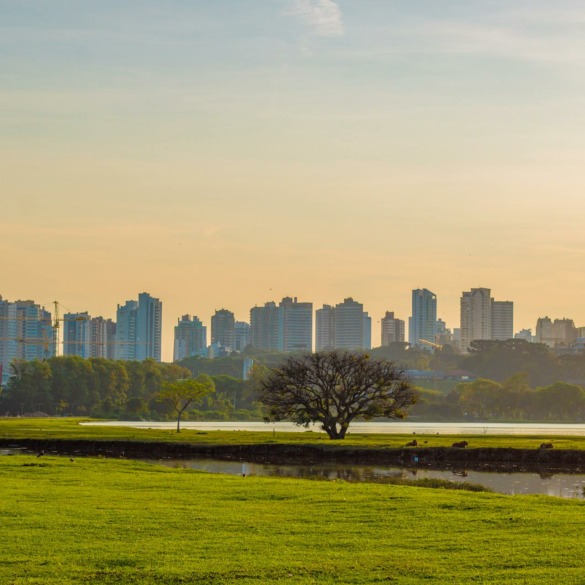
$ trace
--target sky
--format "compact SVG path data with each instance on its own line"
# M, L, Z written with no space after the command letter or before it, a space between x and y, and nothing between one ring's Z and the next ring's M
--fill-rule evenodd
M250 307L287 296L313 302L315 309L352 296L372 315L374 345L380 344L379 321L387 310L408 321L412 288L427 288L438 295L438 314L451 327L458 327L460 293L478 287L491 288L495 299L515 301L515 330L535 327L537 317L571 318L584 327L583 277L585 264L585 12L581 1L517 0L213 0L0 0L0 295L9 300L30 298L48 306L56 299L67 310L115 318L116 306L144 291L163 300L163 359L172 360L173 328L181 314L197 315L208 326L215 309L226 308L248 322Z

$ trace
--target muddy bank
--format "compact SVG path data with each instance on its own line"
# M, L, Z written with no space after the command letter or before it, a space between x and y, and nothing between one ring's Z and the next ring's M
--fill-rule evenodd
M337 444L324 446L270 444L248 445L202 445L156 442L37 439L0 439L0 447L19 447L32 451L67 455L160 459L200 458L270 464L317 464L321 462L334 462L367 465L381 465L438 469L461 469L508 472L529 471L541 472L548 471L576 473L585 471L585 450L486 448L465 448L461 449L449 447L423 448L373 449L346 448Z

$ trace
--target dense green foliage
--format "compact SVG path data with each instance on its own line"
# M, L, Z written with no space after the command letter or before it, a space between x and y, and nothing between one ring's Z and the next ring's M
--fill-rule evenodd
M215 391L215 385L212 379L206 374L201 374L195 378L183 379L175 381L163 383L162 387L158 395L158 401L169 403L177 416L177 432L180 432L180 423L183 413L194 403L199 401L205 396L210 394Z
M85 359L78 357L56 357L45 361L15 361L12 365L12 377L0 397L0 415L18 415L39 411L52 415L87 415L97 417L140 419L166 419L174 416L173 408L157 399L164 384L192 376L191 371L177 364L158 363L153 360L138 361L117 361L98 358ZM255 378L248 382L228 376L221 375L213 378L217 391L186 414L193 419L261 419L260 405L255 402Z
M245 355L215 359L191 358L176 364L158 364L151 360L143 362L125 362L74 357L60 357L42 361L14 362L12 379L0 395L0 415L42 411L52 415L82 415L99 417L160 420L174 416L169 407L155 400L163 382L206 373L213 378L217 391L189 410L188 418L192 420L262 420L264 414L257 398L259 380L267 369L276 367L287 358L286 354L257 351L247 348ZM411 416L418 420L498 420L580 422L585 421L585 355L566 355L558 357L544 345L529 343L523 340L474 341L470 355L458 355L448 346L435 352L409 347L404 342L373 349L369 355L393 361L399 368L448 372L468 372L471 382L429 377L420 381L421 400L411 411ZM253 380L242 381L243 357L254 357L254 372Z
M359 484L250 477L215 476L183 469L172 469L132 462L98 459L16 456L0 458L0 521L2 540L1 583L63 585L85 582L98 585L113 584L177 585L181 583L231 584L284 583L294 584L325 583L370 584L388 582L410 585L430 581L434 583L535 584L550 583L569 584L582 582L582 552L585 541L585 503L540 496L513 496L374 484Z
M493 380L479 378L473 381L459 383L451 393L445 395L438 392L418 388L421 398L412 410L412 416L427 420L505 420L528 421L569 422L585 422L585 390L580 386L559 381L543 387L533 389L528 384L528 376L524 374L517 374L500 383Z

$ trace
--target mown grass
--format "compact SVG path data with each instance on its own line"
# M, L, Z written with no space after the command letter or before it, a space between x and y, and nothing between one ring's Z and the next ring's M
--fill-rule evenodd
M136 584L169 585L183 584L340 583L356 584L399 583L563 584L584 583L585 503L540 496L510 496L385 485L212 475L185 469L172 469L130 461L87 458L16 456L0 457L0 583L8 585Z
M342 441L331 441L324 433L310 432L274 432L268 424L266 432L230 431L203 431L184 429L179 433L170 429L136 429L127 427L86 426L79 424L90 419L59 418L47 419L0 418L0 439L20 438L49 439L71 439L171 442L178 442L208 445L245 445L269 443L315 445L330 449L336 449L352 447L381 449L401 447L416 437L420 447L441 447L450 446L457 441L467 440L470 448L507 448L530 449L538 448L542 442L552 442L556 448L567 449L585 449L585 437L560 436L548 437L537 435L532 436L490 435L449 435L397 434L350 434Z

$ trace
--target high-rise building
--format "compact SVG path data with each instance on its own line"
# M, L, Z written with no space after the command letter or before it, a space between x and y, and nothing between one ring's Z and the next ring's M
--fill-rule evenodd
M116 339L117 323L111 319L106 319L106 332L107 348L106 359L116 359Z
M250 327L251 337L250 341L252 346L258 349L277 351L279 350L279 333L278 329L279 323L279 310L274 302L267 302L263 307L253 307L250 311Z
M56 350L51 313L47 311L41 306L30 300L11 302L0 298L0 383L6 384L10 376L10 365L15 358L24 360L47 359L56 355Z
M115 337L116 325L111 319L107 319L100 317L91 318L90 323L90 357L95 358L115 359Z
M316 311L316 351L333 350L335 347L335 309L330 305L322 305L324 306Z
M91 318L87 312L81 313L66 313L63 318L63 356L78 356L83 358L87 358L91 357Z
M381 320L381 346L387 346L395 342L405 342L405 321L394 317L394 312L389 312L387 311L385 316Z
M492 340L506 340L514 338L513 327L513 302L509 301L496 301L492 300L492 307L491 311L492 323Z
M420 340L424 340L435 344L435 339L437 324L437 297L434 293L427 289L414 289L412 292L412 315L409 319L409 343L414 346L421 345Z
M215 310L215 314L211 318L211 344L217 343L228 351L234 350L235 340L235 320L234 313L225 309Z
M279 351L288 352L312 352L313 325L313 305L309 302L298 302L296 298L286 297L279 303L278 342L278 347Z
M115 353L116 359L142 361L149 358L161 362L162 302L146 293L140 293L137 301L130 300L123 305L118 305L115 344Z
M461 352L467 352L470 346L471 341L478 340L492 340L492 305L491 290L486 288L474 288L467 292L463 292L460 302L461 334Z
M364 326L367 322L364 317L363 305L350 297L343 300L343 303L338 303L335 307L334 316L335 326L335 349L357 350L365 348L365 339ZM370 342L371 340L371 323L370 325Z
M131 300L122 305L118 305L116 317L115 359L120 360L134 360L138 359L136 349L137 331L136 333L137 323L138 302Z
M356 350L371 349L371 317L363 309L363 305L350 297L334 306L326 305L316 311L316 350L320 351L337 349Z
M463 292L460 303L461 314L461 351L467 352L473 340L504 340L513 339L513 301L495 301L491 296L491 290L487 288L474 288L467 292Z
M370 350L372 347L372 320L368 313L364 311L363 318L363 339L362 348L365 350Z
M246 322L240 321L236 321L234 325L234 350L238 352L242 352L250 343L250 324Z
M543 343L552 348L559 347L567 347L573 345L577 339L578 333L573 320L565 318L561 319L555 319L554 322L548 317L537 319L535 338L536 343Z
M138 307L136 325L137 340L136 353L136 358L140 361L147 359L153 359L158 362L161 362L162 323L162 302L157 298L152 297L147 293L140 293L138 297Z
M36 359L46 359L55 355L54 332L51 320L51 314L42 307L30 300L22 301L19 300L14 303L16 307L16 319L17 353L16 358L28 361Z
M4 385L8 382L10 375L10 364L17 356L17 331L16 308L16 304L5 300L0 296L0 384Z
M312 350L313 323L312 316L312 303L298 302L297 298L284 297L278 306L273 302L267 302L264 306L252 308L250 312L250 344L255 348L275 351L288 352L302 351L307 352Z
M174 361L179 361L186 358L194 356L205 356L207 351L207 329L195 315L192 319L189 315L184 315L178 321L178 323L174 330Z

